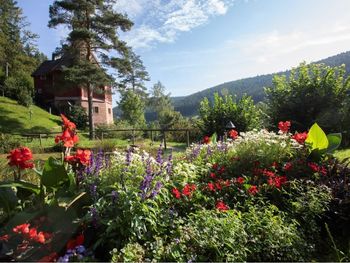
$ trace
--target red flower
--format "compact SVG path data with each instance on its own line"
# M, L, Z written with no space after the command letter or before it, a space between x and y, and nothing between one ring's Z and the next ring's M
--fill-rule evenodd
M66 248L67 250L72 249L73 249L78 246L83 245L85 239L83 234L81 234L74 239L70 239L67 243Z
M280 187L287 182L287 177L285 176L278 176L274 177L270 177L268 180L268 184L272 186L274 186L278 188L282 188Z
M283 170L286 171L290 171L293 167L292 163L288 162L284 165Z
M271 165L271 167L274 167L275 169L278 168L278 163L274 161Z
M35 239L37 236L37 229L35 228L31 228L29 231L28 235L30 239Z
M217 181L219 182L215 183L215 188L216 186L217 190L222 190L221 181Z
M286 121L284 122L280 121L278 124L278 126L279 130L283 132L283 133L287 133L289 131L291 124L291 122L290 121Z
M268 177L274 177L275 175L275 173L271 171L264 169L263 171L263 175L267 176Z
M38 262L55 262L58 257L58 254L55 252L54 252L50 254L46 256L45 256L38 260Z
M90 150L86 150L78 149L75 155L71 156L67 156L65 157L65 161L71 164L79 163L85 166L87 166L90 164L90 160L91 152Z
M215 162L212 166L213 169L216 170L218 169L218 164L216 163Z
M172 193L176 199L180 199L181 198L181 194L179 190L177 188L173 188L172 191Z
M29 233L29 228L30 224L28 224L24 223L26 224L17 225L17 226L13 228L13 232L21 234L25 234Z
M214 191L215 192L216 191L215 186L213 183L209 182L207 185L207 186L209 190L210 191Z
M293 139L296 140L299 144L303 144L307 138L308 134L307 132L302 132L304 133L297 133L292 136Z
M35 242L36 241L42 244L45 243L46 239L45 240L45 236L43 232L39 232L35 238Z
M16 166L20 168L21 169L33 168L34 167L33 160L33 156L31 150L27 147L20 147L20 148L13 149L7 157L8 160L9 158L9 161L8 165L12 166Z
M209 136L204 136L203 139L203 143L205 144L209 144L211 140Z
M246 181L245 180L243 177L238 177L236 180L237 183L242 184Z
M320 168L319 166L319 171L322 175L326 176L324 175L327 175L327 171L326 167L322 166Z
M253 195L257 194L259 191L257 187L258 186L253 185L251 186L250 187L248 190L249 193Z
M9 236L7 233L6 235L0 236L0 241L8 241L9 240Z
M196 185L192 184L192 185L190 184L186 184L183 190L182 189L182 194L189 197L191 196L192 192L196 190Z
M228 133L230 138L234 140L238 137L238 132L235 130L233 129L228 132L230 133Z
M223 165L219 170L220 175L221 174L225 172L225 167Z
M61 113L61 117L64 127L64 128L72 130L75 130L76 129L76 125L72 122L66 117L62 114Z
M313 172L318 172L319 171L319 167L316 163L312 162L308 163L308 165L311 169Z
M75 132L76 126L73 122L69 121L63 114L61 114L61 118L63 123L63 131L62 135L57 135L55 138L55 143L59 143L61 141L63 142L65 147L70 148L72 148L78 141L78 137Z
M216 178L216 174L214 173L210 173L210 177L214 179Z
M216 208L220 211L225 211L229 209L229 208L224 202L220 201L218 203L217 201Z
M230 181L229 180L225 180L224 184L225 184L226 187L229 187L230 185Z

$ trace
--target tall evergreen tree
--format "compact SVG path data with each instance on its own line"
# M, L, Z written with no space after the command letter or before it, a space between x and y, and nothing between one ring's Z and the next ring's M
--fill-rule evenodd
M130 30L133 24L125 14L121 14L115 11L114 6L117 0L56 0L50 7L50 16L49 27L55 27L59 25L65 25L70 31L67 40L68 52L74 59L74 64L63 71L63 75L65 80L73 85L82 87L87 90L88 98L88 108L90 139L94 138L93 107L93 93L100 85L111 85L112 80L112 76L106 72L105 66L117 66L113 63L113 57L106 55L113 51L124 55L127 51L126 43L120 40L118 36L118 30L126 31Z
M113 61L114 65L118 68L118 78L119 82L118 84L118 88L121 93L125 92L127 90L131 90L139 95L143 98L147 97L145 82L150 80L149 75L140 57L141 56L136 55L130 47L128 47L126 52L123 54L124 56L120 58L115 58Z
M0 85L3 89L3 93L7 96L17 100L22 104L27 105L31 102L34 87L32 79L30 75L38 65L45 58L43 54L39 52L35 42L37 35L30 32L27 28L29 24L26 21L21 9L17 6L17 2L13 0L0 0Z

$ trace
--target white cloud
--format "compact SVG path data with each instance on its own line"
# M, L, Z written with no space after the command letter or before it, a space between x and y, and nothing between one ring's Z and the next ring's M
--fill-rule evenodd
M227 14L225 13L235 0L171 0L167 1L157 0L122 0L117 3L116 9L122 12L125 12L136 22L134 27L131 31L124 35L126 41L135 48L149 48L153 46L157 43L171 42L175 41L179 33L190 31L195 28L207 23L211 17Z

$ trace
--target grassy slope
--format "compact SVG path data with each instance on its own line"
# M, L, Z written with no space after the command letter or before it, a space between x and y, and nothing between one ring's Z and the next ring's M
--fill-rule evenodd
M7 133L27 133L34 132L32 133L58 131L60 130L60 118L54 115L50 115L49 113L42 109L34 105L30 107L32 111L32 118L30 119L29 109L23 106L19 105L16 101L9 99L5 97L0 97L0 132Z

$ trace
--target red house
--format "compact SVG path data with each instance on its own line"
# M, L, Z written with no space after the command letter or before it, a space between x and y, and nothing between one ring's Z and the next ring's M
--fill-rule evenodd
M34 79L35 95L35 101L46 108L52 107L50 108L59 112L59 113L64 112L72 105L77 105L81 106L87 110L88 108L88 103L87 92L84 88L78 87L74 87L67 89L62 89L58 81L60 78L63 66L69 66L71 61L69 57L56 58L53 53L52 60L45 61L31 74ZM113 124L112 98L111 87L106 86L100 87L101 92L93 94L93 118L95 124Z

